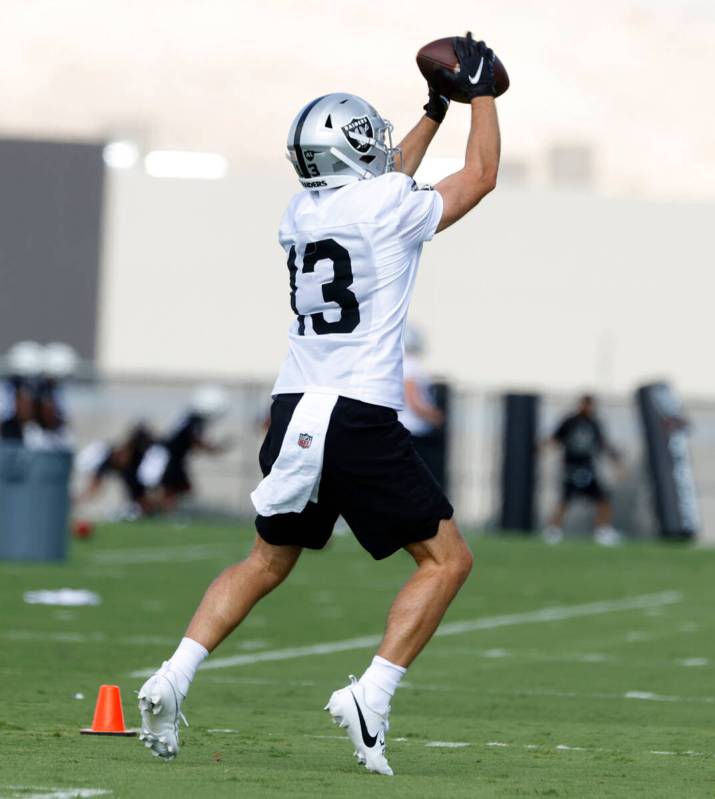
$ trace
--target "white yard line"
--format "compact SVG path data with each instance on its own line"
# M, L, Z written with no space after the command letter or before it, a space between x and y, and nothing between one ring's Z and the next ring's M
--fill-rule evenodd
M431 741L424 743L425 747L434 748L462 748L467 747L472 745L468 742L460 742L438 741Z
M93 797L106 796L110 795L113 791L103 789L87 788L52 788L29 786L9 785L0 787L1 794L0 799L90 799ZM8 795L5 791L12 791Z
M435 636L440 637L525 624L544 623L605 614L613 612L644 609L678 603L683 596L674 590L656 593L582 604L543 608L539 610L474 619L467 621L445 623L436 631ZM262 662L287 660L307 656L333 654L338 652L374 648L382 640L382 633L338 641L329 642L212 659L204 663L201 668L211 670L256 664ZM132 672L131 677L147 677L154 673L155 669L146 668Z
M522 748L530 751L583 752L594 752L611 753L621 755L621 751L599 747L586 747L563 744L517 744L498 741L477 742L451 741L428 741L421 739L400 737L402 738L388 738L388 745L397 742L433 748L442 748L459 749L474 746L483 746L494 749L507 748ZM689 750L685 751L649 750L641 754L674 756L711 757L709 753ZM341 741L350 741L346 735L328 735L304 734L307 738Z

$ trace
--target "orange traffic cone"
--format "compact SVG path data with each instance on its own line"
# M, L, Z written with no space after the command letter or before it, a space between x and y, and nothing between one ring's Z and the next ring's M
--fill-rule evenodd
M84 728L80 730L81 734L96 735L131 736L137 735L135 730L126 730L119 686L113 685L100 685L91 728Z

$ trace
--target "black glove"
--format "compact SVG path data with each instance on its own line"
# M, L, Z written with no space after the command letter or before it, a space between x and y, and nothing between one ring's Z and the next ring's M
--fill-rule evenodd
M474 42L471 32L467 32L466 37L456 37L453 45L460 67L460 71L454 75L453 79L457 85L460 93L467 100L483 96L494 96L496 92L494 72L494 52L482 41Z
M428 101L423 107L426 116L438 124L442 123L446 115L450 102L449 98L443 95L440 95L438 91L429 85L429 96Z

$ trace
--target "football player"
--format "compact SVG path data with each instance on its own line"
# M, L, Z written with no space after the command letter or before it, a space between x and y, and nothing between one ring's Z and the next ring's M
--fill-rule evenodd
M74 499L75 506L92 500L98 495L107 476L112 475L119 477L124 487L128 504L121 515L125 520L136 519L154 510L154 505L138 475L140 466L147 452L155 441L155 436L142 422L133 427L122 441L114 445L104 441L95 441L89 444L80 451L76 460L76 468L82 474L87 476L87 483Z
M562 491L561 498L544 533L546 543L557 544L563 539L562 524L569 505L574 498L582 497L596 504L596 518L594 536L596 542L605 546L613 546L620 543L621 536L612 526L612 505L607 491L598 475L597 459L603 452L616 463L620 463L620 452L607 440L602 426L596 415L595 399L590 395L583 395L580 399L576 411L563 418L552 435L544 444L560 447L563 452Z
M424 339L417 329L408 326L405 332L404 341L405 358L403 363L404 383L404 409L397 414L400 421L410 433L412 442L416 450L440 485L444 489L446 484L445 479L444 435L445 413L435 404L433 385L422 363L422 358L424 351Z
M228 411L229 405L228 393L223 386L216 384L206 384L196 388L191 399L190 407L164 440L151 445L138 469L138 477L146 489L152 491L156 511L170 512L175 509L180 501L193 491L187 462L193 453L202 452L213 455L223 454L229 445L211 442L206 435L207 427L218 420Z
M453 518L453 508L415 451L406 430L396 418L403 401L403 338L407 311L423 244L467 214L495 187L500 149L492 50L469 37L454 40L461 71L447 74L455 87L470 98L471 122L464 167L432 187L419 188L412 178L447 111L448 101L430 88L424 115L396 149L391 146L391 125L368 103L354 95L338 93L316 98L299 111L289 130L288 153L303 190L291 199L281 222L279 236L287 258L291 305L296 317L289 333L289 351L273 390L272 420L259 456L264 479L251 496L257 509L257 539L249 558L226 569L208 589L175 654L140 688L141 738L154 754L171 760L177 753L180 709L199 664L242 622L255 603L286 579L304 548L319 549L327 543L339 514L343 516L362 546L377 560L404 548L414 558L416 569L391 606L382 643L365 674L332 694L325 709L350 735L358 761L370 771L392 775L384 751L391 699L408 667L429 640L472 567L472 555Z

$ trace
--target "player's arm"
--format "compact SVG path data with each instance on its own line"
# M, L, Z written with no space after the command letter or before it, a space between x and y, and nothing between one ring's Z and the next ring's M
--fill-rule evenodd
M435 187L443 198L443 216L436 231L443 230L461 218L479 203L482 198L495 188L500 156L500 133L495 103L494 60L493 52L482 42L474 42L469 33L466 38L458 41L454 48L460 64L460 70L453 79L460 81L460 89L470 97L471 123L463 168L439 182ZM471 82L477 76L476 82Z
M449 99L438 94L432 87L428 87L429 91L428 103L424 106L425 114L416 125L411 129L398 146L399 154L395 169L412 177L419 167L429 146L446 114L449 106Z

